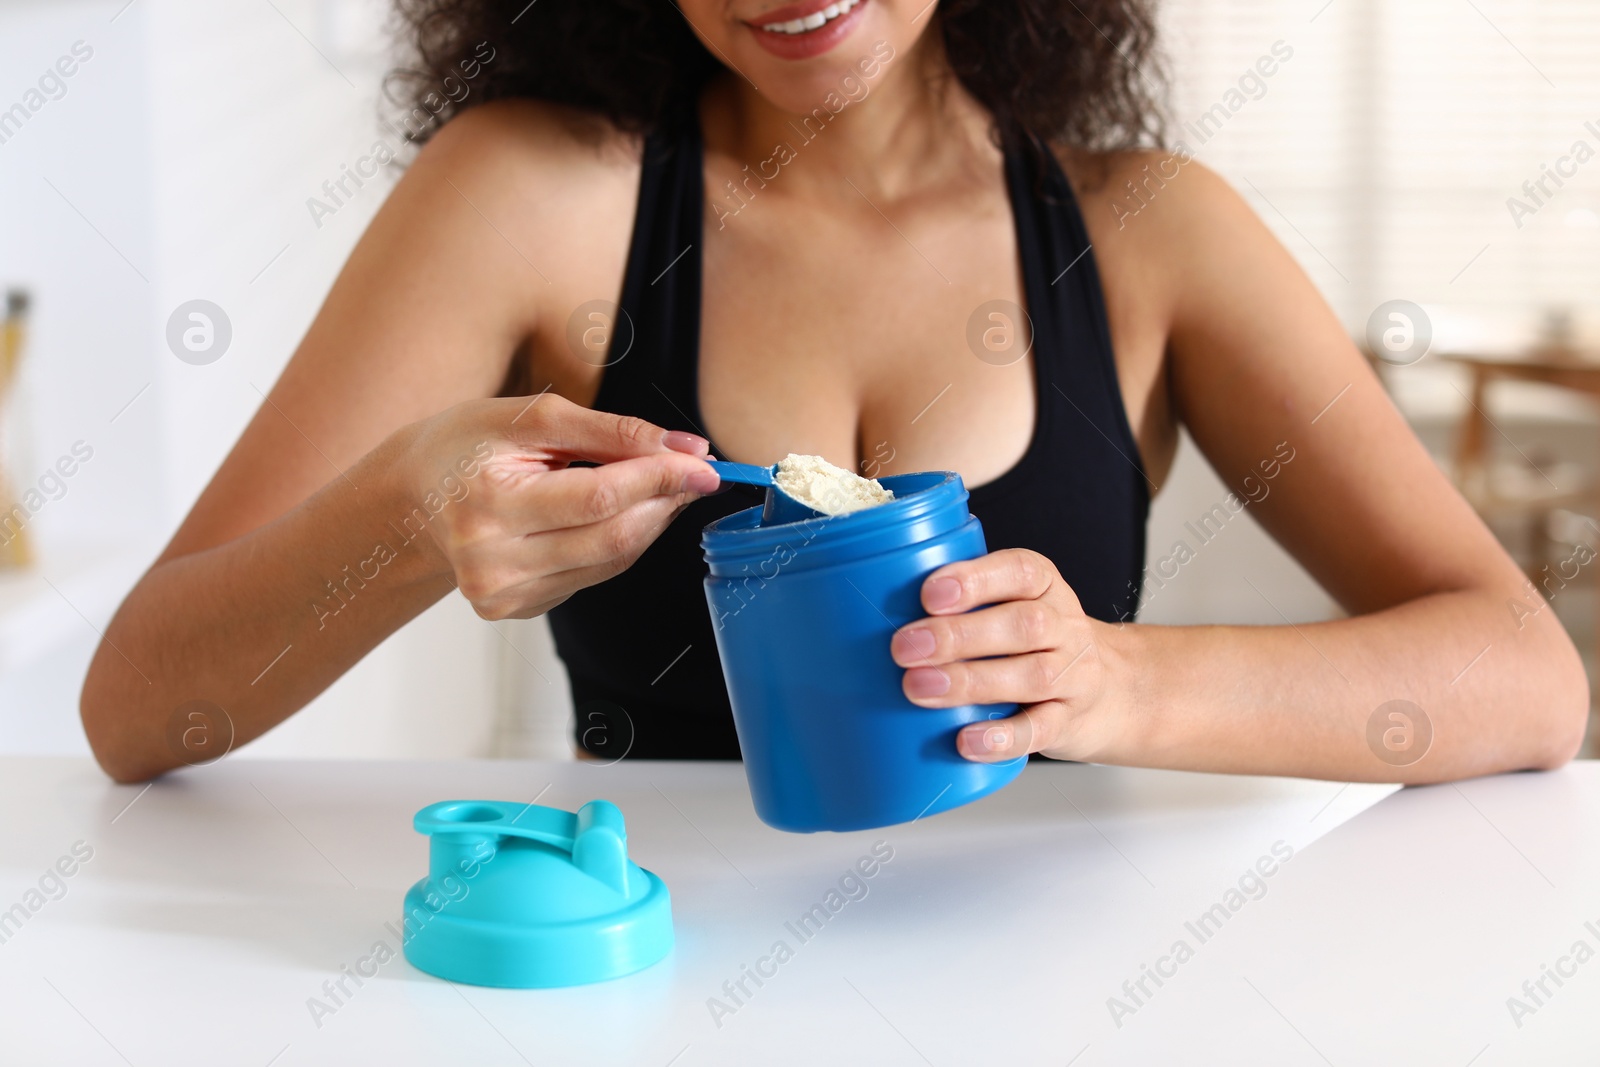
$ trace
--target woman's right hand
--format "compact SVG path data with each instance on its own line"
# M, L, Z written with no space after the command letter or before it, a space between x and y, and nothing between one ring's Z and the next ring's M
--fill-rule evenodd
M549 393L537 396L463 402L409 429L402 444L406 484L416 503L407 514L412 530L420 522L432 535L417 542L437 549L439 567L452 573L457 587L484 619L531 618L557 606L576 591L616 575L632 564L687 503L718 488L719 476L705 463L709 442L694 434L667 430L641 419L593 411ZM594 467L571 467L576 460L602 464Z

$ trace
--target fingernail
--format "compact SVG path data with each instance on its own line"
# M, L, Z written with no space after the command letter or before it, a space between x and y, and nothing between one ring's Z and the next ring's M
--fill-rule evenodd
M897 653L904 658L913 659L927 659L932 656L936 648L936 639L930 630L920 627L900 630L896 637Z
M938 578L926 583L923 590L923 602L929 610L941 610L955 606L961 598L961 587L959 582L952 578Z
M692 492L704 495L715 491L720 485L720 478L714 469L707 467L694 470L686 476L684 484L686 490Z
M1001 726L989 726L967 729L966 736L969 748L975 753L981 754L999 751L1009 746L1008 728Z
M941 696L950 690L950 681L947 675L935 668L922 667L908 670L906 677L906 690L915 698L931 698Z
M663 438L663 445L672 450L692 455L703 456L709 452L709 442L703 437L683 431L667 431Z

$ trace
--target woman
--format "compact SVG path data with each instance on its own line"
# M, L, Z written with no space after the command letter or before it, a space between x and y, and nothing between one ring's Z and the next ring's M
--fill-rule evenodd
M748 500L717 490L707 453L759 464L806 452L873 475L950 468L964 475L993 553L934 572L921 589L927 616L893 637L907 696L922 707L1019 701L1016 717L963 730L958 749L969 760L1048 757L1216 771L1419 782L1564 763L1580 745L1589 700L1582 666L1561 626L1415 440L1305 275L1229 188L1184 153L1141 149L1158 131L1141 66L1152 51L1149 12L1125 0L809 0L775 9L770 0L546 0L538 4L411 0L427 108L462 97L371 224L283 376L172 542L111 622L83 692L83 720L100 763L118 781L143 780L184 761L167 739L174 711L200 699L225 707L241 744L292 714L385 637L454 588L489 620L549 613L581 707L624 708L636 758L738 755L703 597L697 531ZM1171 467L1180 419L1221 476L1352 616L1315 626L1159 627L1127 623L1139 593L1147 502ZM1422 759L1392 759L1366 740L1374 711L1398 698L1422 707L1433 737Z

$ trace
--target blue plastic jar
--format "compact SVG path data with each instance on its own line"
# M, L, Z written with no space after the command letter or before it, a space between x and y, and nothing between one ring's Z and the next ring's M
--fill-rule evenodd
M1006 785L1022 771L1025 757L995 765L967 761L956 752L956 734L968 723L1011 716L1016 705L968 705L945 709L920 708L904 698L903 669L891 659L890 640L896 629L926 615L920 604L920 585L931 572L949 563L983 555L987 551L980 523L967 510L968 492L955 473L935 472L882 478L897 499L874 508L801 522L762 526L760 507L731 514L703 529L702 546L710 571L705 588L755 810L765 823L786 831L851 831L902 823L969 803Z

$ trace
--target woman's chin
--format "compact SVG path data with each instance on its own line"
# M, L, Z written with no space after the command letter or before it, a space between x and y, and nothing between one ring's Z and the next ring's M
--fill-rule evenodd
M736 76L741 76L774 108L799 118L821 112L831 117L845 109L863 103L880 84L887 69L894 66L902 47L885 38L857 37L844 46L816 59L800 62L779 59L753 48L746 48L734 60L739 64Z
M772 107L786 115L797 125L811 119L809 133L820 133L819 124L825 125L838 115L846 106L854 108L838 89L839 79L809 79L777 85L761 82L761 95Z

